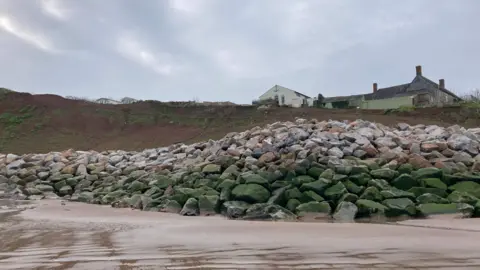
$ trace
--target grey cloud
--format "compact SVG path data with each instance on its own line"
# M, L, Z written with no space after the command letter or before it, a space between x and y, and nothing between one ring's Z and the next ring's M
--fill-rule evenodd
M374 81L383 86L406 82L414 76L414 65L423 64L425 75L434 80L445 78L450 89L461 92L480 86L480 79L476 71L480 56L477 49L480 39L476 29L480 22L480 3L475 0L450 1L446 0L398 1L367 0L363 1L283 0L188 0L172 5L173 1L83 0L58 0L69 12L64 16L51 16L40 9L40 2L5 0L0 2L0 16L13 20L23 27L47 40L58 53L43 50L0 28L1 58L12 65L0 66L0 81L3 86L27 92L96 97L119 97L128 96L145 99L172 100L228 100L240 103L248 103L274 84L280 84L312 96L320 92L327 96L369 92ZM122 41L131 41L127 47Z

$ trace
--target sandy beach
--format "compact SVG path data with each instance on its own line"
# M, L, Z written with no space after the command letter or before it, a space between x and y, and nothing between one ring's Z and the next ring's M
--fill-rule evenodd
M34 207L16 213L0 214L0 269L480 269L480 220L443 218L437 219L404 221L397 225L365 224L304 223L235 221L217 217L185 217L160 213L147 212L68 202L64 205L59 201L45 201L37 201Z

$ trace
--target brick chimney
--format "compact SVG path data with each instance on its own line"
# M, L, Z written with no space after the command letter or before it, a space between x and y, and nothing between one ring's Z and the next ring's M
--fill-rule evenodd
M378 86L377 83L373 83L373 93L374 93L378 90Z
M416 75L418 76L422 76L422 68L419 64L417 67L416 65Z
M441 89L445 89L445 80L444 79L440 79L439 82L439 88Z

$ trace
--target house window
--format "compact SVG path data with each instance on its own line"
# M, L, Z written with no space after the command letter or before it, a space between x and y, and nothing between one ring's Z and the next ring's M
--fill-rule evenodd
M285 97L283 94L281 97L281 105L285 105Z

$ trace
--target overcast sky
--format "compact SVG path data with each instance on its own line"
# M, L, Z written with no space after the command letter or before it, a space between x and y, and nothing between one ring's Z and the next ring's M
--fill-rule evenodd
M249 103L275 84L281 85L314 97L320 92L325 96L356 94L370 92L374 81L382 87L409 82L415 76L415 65L422 65L425 76L435 81L444 77L448 89L458 93L480 86L480 0L361 0L141 0L0 0L0 86L24 92L80 96L92 98L106 97L119 98L127 96L139 99L221 101Z

